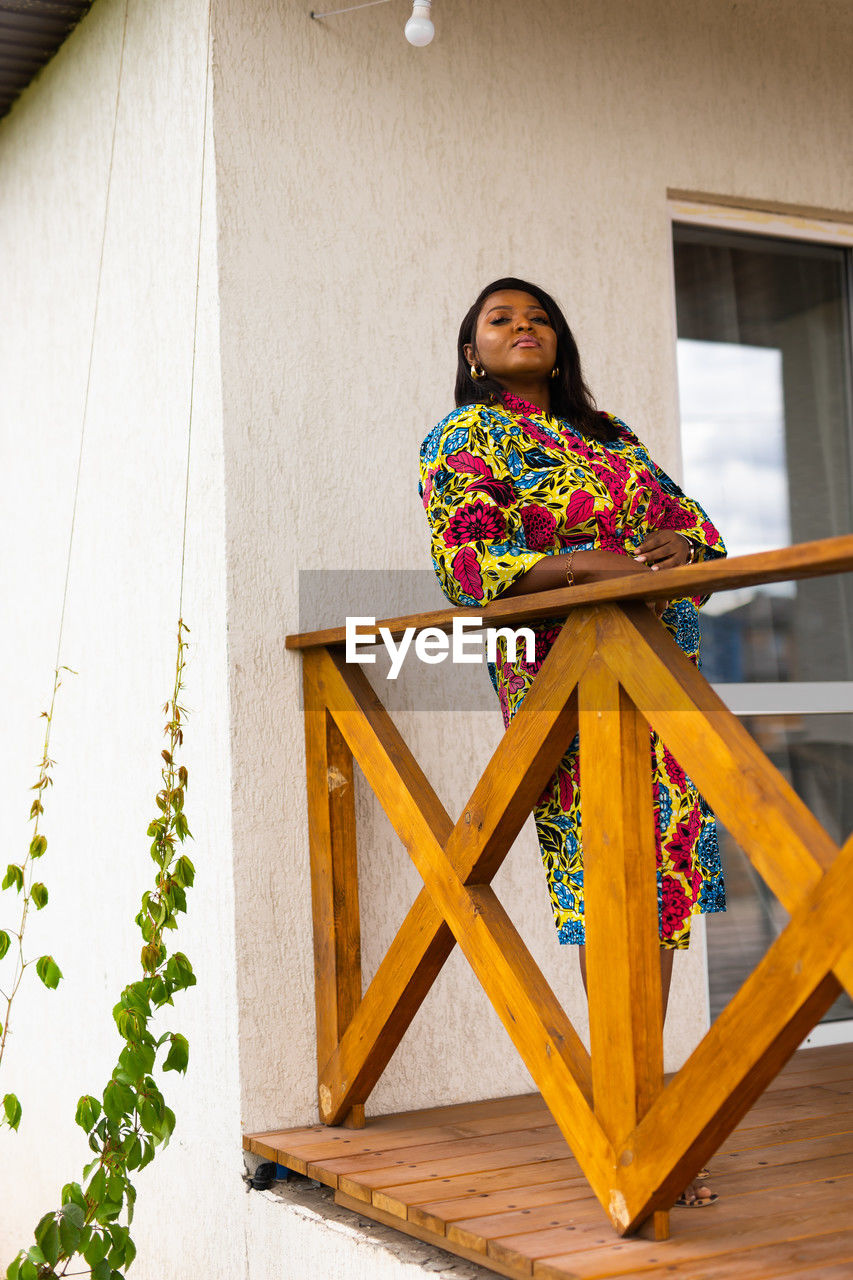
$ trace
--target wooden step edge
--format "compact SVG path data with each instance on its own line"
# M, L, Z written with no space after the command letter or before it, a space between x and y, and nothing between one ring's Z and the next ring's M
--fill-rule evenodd
M292 1170L294 1172L306 1176L307 1167L306 1162L291 1153L285 1152L276 1147L271 1146L257 1138L253 1138L248 1149L254 1154L262 1157L266 1160L273 1161Z
M371 1199L371 1190L359 1183L351 1179L344 1177L340 1177L337 1181L337 1185L336 1190L359 1202L370 1203Z
M475 1231L452 1224L445 1224L445 1234L448 1242L472 1249L483 1255L487 1254L488 1250L489 1238Z
M368 1206L361 1202L352 1200L345 1194L339 1191L335 1194L335 1202L357 1214L393 1228L424 1242L476 1264L487 1267L508 1280L530 1280L533 1267L511 1268L489 1259L481 1253L457 1244L449 1248L446 1239L413 1222L399 1218L385 1211L374 1203ZM558 1280L566 1280L565 1272Z
M306 1176L322 1183L336 1190L339 1184L339 1176L322 1165L316 1165L309 1162L306 1167Z
M406 1221L408 1217L409 1206L405 1202L398 1199L381 1191L375 1191L369 1196L368 1201L373 1207L395 1219Z
M409 1222L432 1232L437 1236L446 1237L448 1228L446 1221L440 1217L424 1210L418 1205L409 1205L408 1209L407 1218Z

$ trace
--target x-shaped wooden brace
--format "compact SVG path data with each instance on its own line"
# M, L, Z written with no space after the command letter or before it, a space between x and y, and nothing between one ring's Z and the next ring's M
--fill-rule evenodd
M454 826L366 679L335 652L317 648L305 654L305 698L316 966L326 998L318 991L318 1060L321 1119L326 1123L359 1122L362 1107L456 941L467 957L603 1206L619 1232L632 1231L656 1210L665 1210L759 1095L844 985L853 995L853 956L847 925L853 911L853 839L840 854L833 841L644 606L575 609ZM789 925L675 1078L663 1091L649 724L658 731L793 917ZM580 727L590 1000L591 1059L489 884L579 725ZM425 883L360 1002L352 755L362 769Z

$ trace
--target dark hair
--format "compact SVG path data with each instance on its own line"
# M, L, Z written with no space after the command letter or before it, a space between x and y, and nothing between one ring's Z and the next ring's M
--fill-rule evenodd
M535 296L548 316L557 337L556 365L559 371L551 386L551 411L557 416L567 419L578 432L599 440L612 440L618 436L618 430L606 415L598 411L594 400L584 380L577 345L567 322L559 306L549 294L534 284L517 278L508 277L493 281L482 290L461 323L457 344L458 364L455 385L455 399L457 407L473 403L491 404L500 401L504 390L497 381L489 377L473 379L464 350L466 343L474 346L477 321L484 303L490 295L503 290L515 290Z

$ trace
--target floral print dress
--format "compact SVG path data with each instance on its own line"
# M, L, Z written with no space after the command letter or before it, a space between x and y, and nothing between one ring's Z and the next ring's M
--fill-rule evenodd
M446 596L456 605L482 606L498 596L545 555L595 548L633 556L646 535L654 529L674 529L691 540L698 560L726 555L722 539L700 506L682 493L623 422L609 415L619 437L606 444L576 433L568 423L508 394L499 405L468 404L452 412L429 433L421 448L420 492L431 528L433 563ZM725 910L725 896L714 815L659 737L651 732L661 946L680 950L688 947L691 915ZM578 740L576 735L533 811L560 943L585 942L582 822ZM508 662L505 644L490 672L507 726L519 708L562 625L552 619L531 624L536 637L535 661L527 662L521 645L516 661ZM683 652L698 665L699 635L696 599L670 601L661 620Z

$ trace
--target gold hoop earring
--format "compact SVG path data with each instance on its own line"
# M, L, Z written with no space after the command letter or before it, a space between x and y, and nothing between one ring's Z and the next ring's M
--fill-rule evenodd
M556 379L559 375L560 371L558 366L555 366L552 370L550 376L552 379Z
M485 377L485 370L478 363L471 363L470 368L470 375L473 380L478 380Z

